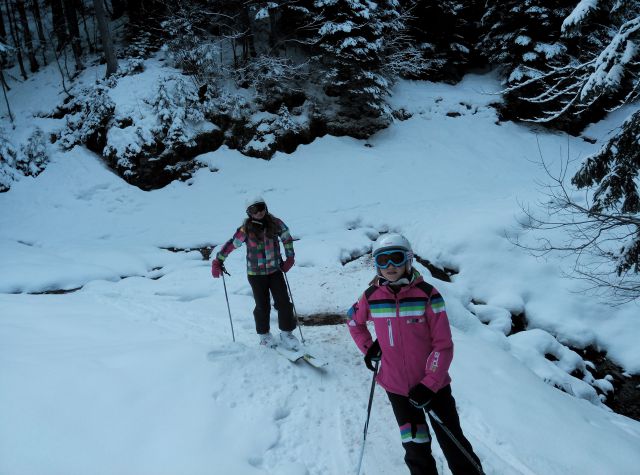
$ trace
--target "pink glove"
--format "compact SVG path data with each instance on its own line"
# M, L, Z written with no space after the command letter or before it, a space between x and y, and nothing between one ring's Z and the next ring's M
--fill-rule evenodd
M212 262L211 271L213 278L218 278L222 275L223 269L223 262L216 258Z
M286 273L287 272L293 267L295 260L293 256L290 256L283 262L281 266L281 270Z

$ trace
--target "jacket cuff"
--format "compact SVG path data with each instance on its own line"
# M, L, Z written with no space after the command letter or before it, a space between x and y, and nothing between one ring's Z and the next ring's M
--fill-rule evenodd
M421 380L421 384L422 384L435 393L437 393L444 386L438 385L438 383L428 376Z

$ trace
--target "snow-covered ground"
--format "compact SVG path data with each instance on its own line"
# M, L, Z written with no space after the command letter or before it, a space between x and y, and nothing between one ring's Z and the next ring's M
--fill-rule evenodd
M404 82L396 87L393 103L414 114L366 141L328 136L268 161L252 159L225 148L200 157L207 165L190 180L147 193L130 186L107 169L96 156L79 147L63 154L51 146L52 164L37 178L24 178L0 197L0 475L108 474L209 474L340 475L354 473L360 448L371 376L344 326L302 327L310 349L331 363L323 373L303 364L293 365L272 351L258 349L252 316L253 300L245 274L244 249L230 255L226 281L237 343L232 342L223 284L210 276L209 265L194 248L223 244L242 222L246 195L263 194L272 212L288 224L295 238L296 265L288 275L298 314L343 313L367 286L373 271L367 252L380 231L399 230L411 240L418 256L459 271L450 284L431 279L426 270L416 265L445 296L457 350L451 372L462 425L489 475L632 475L640 465L640 422L613 413L601 404L592 386L607 387L607 380L584 382L568 375L573 369L585 369L583 361L561 344L598 346L629 373L640 373L640 322L637 303L614 307L578 291L579 283L562 277L564 261L539 261L511 244L504 234L515 233L520 203L536 203L541 193L535 181L544 179L538 147L547 161L584 157L598 149L627 115L622 110L584 132L599 142L541 132L510 123L498 123L490 103L498 86L492 76L468 76L459 86ZM383 390L376 391L362 472L368 475L406 473L397 425ZM31 114L54 106L58 83L46 73L9 91L16 110L19 137L36 124L49 132L62 125L59 120L35 118ZM161 72L161 67L148 68L128 96L119 90L120 105L135 104ZM532 330L508 337L503 333L510 314L525 312ZM35 295L48 289L81 289L63 295ZM433 447L442 473L449 473L436 442ZM553 388L555 383L575 395Z

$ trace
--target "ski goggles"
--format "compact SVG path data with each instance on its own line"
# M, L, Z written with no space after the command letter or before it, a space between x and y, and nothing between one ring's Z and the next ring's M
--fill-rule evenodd
M262 212L266 210L266 204L264 203L256 203L252 205L246 210L251 214L256 214Z
M391 265L398 267L403 265L407 262L408 258L408 253L402 250L395 249L397 250L392 250L384 251L379 253L374 256L374 260L376 267L383 269L387 268Z

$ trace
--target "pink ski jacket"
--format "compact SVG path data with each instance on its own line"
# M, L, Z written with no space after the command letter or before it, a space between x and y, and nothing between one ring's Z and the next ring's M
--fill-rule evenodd
M406 396L411 388L420 382L436 393L452 381L448 372L453 356L453 345L450 327L443 298L436 289L424 281L416 270L411 284L401 287L397 294L386 285L380 285L377 277L374 282L348 312L348 327L351 335L363 355L374 342L367 326L367 321L373 321L375 332L382 351L381 364L377 379L378 383L389 392Z

